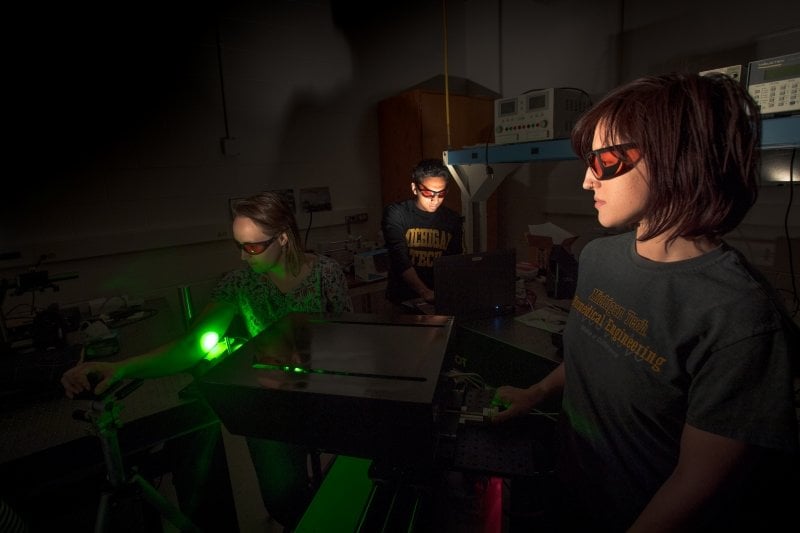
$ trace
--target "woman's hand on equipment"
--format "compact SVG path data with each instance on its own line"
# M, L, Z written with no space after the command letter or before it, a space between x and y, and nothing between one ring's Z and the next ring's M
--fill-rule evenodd
M66 371L61 378L61 382L68 397L73 398L84 391L87 391L96 395L100 395L121 377L117 376L118 367L115 363L103 362L91 362L87 363L80 363L74 367Z
M531 389L526 389L510 386L501 386L496 390L495 395L492 401L492 405L497 408L497 412L492 417L492 423L500 423L508 420L528 413L538 401L537 400Z

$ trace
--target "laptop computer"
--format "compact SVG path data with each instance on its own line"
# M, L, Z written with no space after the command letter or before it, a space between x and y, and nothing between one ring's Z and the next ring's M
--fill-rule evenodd
M513 313L515 305L516 261L516 250L509 249L439 257L434 262L434 284L435 300L434 305L436 314L453 316L459 319L488 318Z

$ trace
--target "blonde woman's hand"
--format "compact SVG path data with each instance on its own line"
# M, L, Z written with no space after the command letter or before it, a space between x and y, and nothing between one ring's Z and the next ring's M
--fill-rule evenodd
M74 367L66 371L61 378L61 382L66 394L69 398L73 398L85 391L96 395L100 395L105 391L114 383L120 379L118 372L118 366L116 363L104 362L81 362Z

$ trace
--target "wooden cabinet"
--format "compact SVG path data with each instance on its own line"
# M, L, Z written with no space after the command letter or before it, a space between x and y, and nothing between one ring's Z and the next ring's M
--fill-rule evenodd
M490 94L477 96L469 96L462 94L449 93L449 126L450 138L448 144L448 130L445 92L434 89L414 88L379 102L378 109L382 205L411 197L410 182L412 169L420 160L430 158L441 158L444 150L455 149L494 142L493 117L494 96ZM494 194L487 203L490 250L496 245L496 200ZM457 212L461 212L461 191L454 185L447 194L444 204Z

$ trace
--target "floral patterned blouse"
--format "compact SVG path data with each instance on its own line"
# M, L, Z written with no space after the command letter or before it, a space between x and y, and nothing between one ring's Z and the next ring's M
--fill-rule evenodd
M255 272L249 268L238 269L226 274L212 292L212 300L236 306L243 318L250 335L255 336L276 321L291 313L314 313L325 312L332 313L351 312L353 308L345 276L339 264L327 256L316 255L310 274L297 286L285 294L266 276Z

